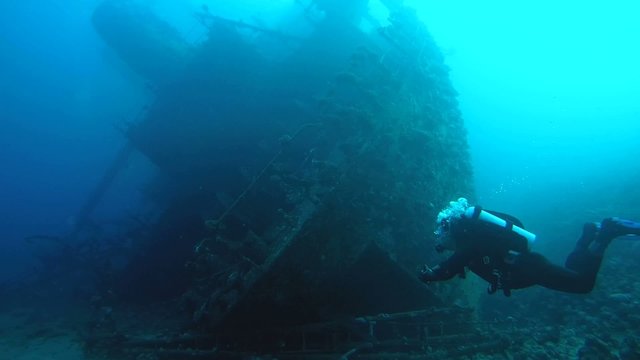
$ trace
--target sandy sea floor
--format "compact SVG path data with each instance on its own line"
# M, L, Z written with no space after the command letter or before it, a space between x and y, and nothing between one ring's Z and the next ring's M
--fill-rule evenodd
M78 334L78 318L74 316L65 317L53 316L37 309L23 308L0 312L0 359L25 360L40 360L61 359L68 360L85 359L82 346L82 340Z

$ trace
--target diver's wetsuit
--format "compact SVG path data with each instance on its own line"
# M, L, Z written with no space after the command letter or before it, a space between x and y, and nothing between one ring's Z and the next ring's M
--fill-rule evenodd
M520 289L534 285L538 285L555 290L573 293L588 293L593 289L602 258L602 253L608 242L601 245L602 251L589 251L590 242L596 241L598 229L594 223L586 224L582 235L578 242L575 250L568 256L564 268L552 263L541 254L528 251L526 240L515 233L482 221L463 218L451 225L451 234L457 242L457 249L454 254L427 273L422 273L421 278L424 282L446 280L458 274L463 275L466 267L489 283L489 294L501 289L509 297L511 289ZM522 228L521 222L509 215L493 212L489 212Z

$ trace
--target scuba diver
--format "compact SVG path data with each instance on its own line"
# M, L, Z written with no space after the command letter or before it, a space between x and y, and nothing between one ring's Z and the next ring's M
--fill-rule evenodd
M525 229L519 220L509 215L483 209L478 206L470 206L465 198L460 198L441 211L437 216L436 249L439 253L447 250L454 251L453 255L432 269L425 264L419 274L420 281L427 282L447 280L457 275L464 277L466 267L489 283L488 291L490 295L501 289L505 296L511 296L511 290L538 285L554 290L572 293L590 293L594 286L604 252L611 241L617 237L627 235L640 235L640 223L618 218L606 218L600 223L586 223L575 248L568 256L564 267L552 263L539 253L530 251L531 244L535 241L536 236Z

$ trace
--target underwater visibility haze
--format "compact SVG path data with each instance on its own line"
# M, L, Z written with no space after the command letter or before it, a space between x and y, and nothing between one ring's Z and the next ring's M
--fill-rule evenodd
M632 1L556 2L377 0L87 0L82 2L10 0L0 3L0 220L0 352L13 359L54 358L58 359L397 358L640 359L639 242L634 236L615 239L606 254L592 294L567 295L542 288L515 290L510 297L486 294L486 283L471 273L465 279L425 285L417 280L417 268L446 258L434 251L437 212L462 196L473 204L515 216L537 237L533 249L562 265L586 223L612 216L640 220L640 120L639 5Z

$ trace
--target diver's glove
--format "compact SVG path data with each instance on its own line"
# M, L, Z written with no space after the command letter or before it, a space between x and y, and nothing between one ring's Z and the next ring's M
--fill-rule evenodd
M422 282L427 283L437 280L437 276L433 269L426 265L423 265L419 272L418 277Z

